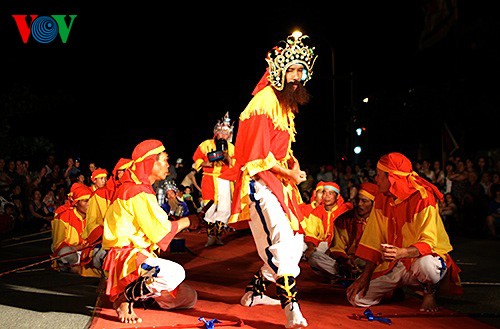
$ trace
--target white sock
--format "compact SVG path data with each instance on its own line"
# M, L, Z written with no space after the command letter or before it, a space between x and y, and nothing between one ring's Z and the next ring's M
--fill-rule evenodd
M276 299L274 299L264 294L260 296L254 296L252 299L253 292L251 291L247 291L243 296L240 301L241 305L249 307L259 305L280 305L280 301Z
M298 303L294 302L292 302L285 306L284 310L286 316L287 322L285 326L287 328L304 328L308 326L308 324L306 320L303 316L300 310Z

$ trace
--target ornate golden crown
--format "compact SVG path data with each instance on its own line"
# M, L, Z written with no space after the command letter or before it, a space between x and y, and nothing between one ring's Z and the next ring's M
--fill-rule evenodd
M317 57L314 52L316 48L309 45L310 38L298 31L297 31L287 37L286 41L282 40L279 44L270 50L267 55L266 60L269 66L269 73L268 80L276 89L281 91L284 87L285 81L285 75L288 68L294 64L302 64L306 70L302 79L304 85L309 80L310 80L313 73L312 69Z
M226 112L226 113L222 119L223 120L218 120L218 121L214 128L214 134L216 134L219 132L227 133L229 135L228 140L231 142L234 125L234 121L232 124L229 116L229 112Z

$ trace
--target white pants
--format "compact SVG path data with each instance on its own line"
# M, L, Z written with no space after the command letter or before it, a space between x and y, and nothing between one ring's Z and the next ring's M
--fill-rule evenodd
M423 284L437 284L444 276L447 269L441 258L437 256L427 255L416 259L411 266L409 270L405 269L404 265L399 261L392 270L388 273L370 281L369 289L363 299L357 294L353 303L354 306L367 307L379 304L382 299L387 293L391 293L397 288L405 286L420 286Z
M296 277L300 274L299 262L302 256L302 249L304 242L302 234L295 234L291 228L290 223L277 198L265 184L261 179L250 183L250 192L252 200L252 183L255 191L250 207L250 215L251 219L249 223L259 256L263 260L264 264L261 269L262 274L265 279L275 283L278 277L285 275Z
M232 194L230 185L230 181L225 179L217 178L216 181L217 186L216 190L217 196L217 201L206 211L204 219L208 222L213 223L217 221L223 222L226 225L230 217L231 211Z
M185 270L180 264L161 258L148 258L142 263L148 265L153 268L158 266L160 270L152 280L148 280L146 285L161 308L170 309L192 308L197 300L197 294L195 290L185 283L183 283L185 276ZM175 298L170 293L178 287L178 288Z
M338 278L338 270L336 264L336 260L335 260L324 252L319 250L319 248L315 251L308 257L307 261L315 273L322 275L326 278L330 279L334 279Z

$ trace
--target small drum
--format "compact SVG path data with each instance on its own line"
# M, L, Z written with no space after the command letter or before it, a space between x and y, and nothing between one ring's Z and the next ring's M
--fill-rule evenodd
M220 161L218 160L223 160L225 157L223 152L221 151L214 151L207 153L208 160L211 162Z

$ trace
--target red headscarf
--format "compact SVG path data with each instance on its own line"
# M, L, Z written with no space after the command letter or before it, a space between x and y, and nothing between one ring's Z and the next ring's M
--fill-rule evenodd
M111 178L107 180L106 185L107 189L113 192L110 193L114 193L114 192L121 183L121 180L118 180L117 173L120 170L125 170L132 164L132 160L130 159L124 158L120 158L116 164L112 172Z
M376 184L369 182L365 182L361 184L360 183L360 188L358 193L364 196L373 201L375 197L375 196L378 192L378 187Z
M128 168L132 163L132 160L127 158L120 158L112 171L112 175L115 179L116 178L117 172L120 170L124 170Z
M76 182L78 183L73 183L73 184L70 189L70 193L68 195L68 199L73 207L79 200L89 199L92 193L92 190L86 185L82 183Z
M157 155L164 151L165 151L165 146L158 140L150 139L142 142L137 145L134 149L132 155L132 161L131 165L126 172L123 177L124 179L128 180L129 176L136 184L141 183L150 185L149 176L152 172L153 165L156 160Z
M92 173L91 178L92 182L95 182L96 179L100 177L107 177L108 173L106 169L100 168L96 168Z
M428 196L428 191L433 193L437 199L442 200L444 195L431 183L413 171L411 161L402 154L400 153L394 152L382 156L377 164L377 168L380 170L388 173L388 178L391 184L389 191L394 195L401 200L405 200L417 190L425 200Z

